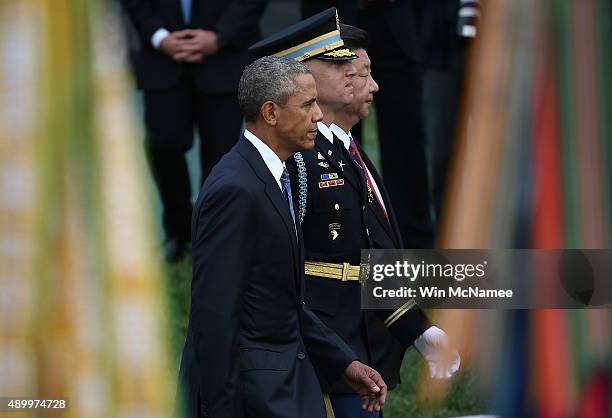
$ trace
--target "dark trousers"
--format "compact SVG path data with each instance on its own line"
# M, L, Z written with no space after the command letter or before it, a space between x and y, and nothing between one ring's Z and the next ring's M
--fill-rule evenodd
M167 237L185 241L190 241L191 218L192 214L191 186L185 154L193 146L194 127L197 126L200 138L202 181L206 178L212 168L227 151L235 144L239 137L242 118L235 93L227 94L205 94L198 90L190 75L186 73L175 86L169 89L144 91L145 121L147 132L145 145L150 166L159 192L163 207L162 223Z
M372 73L381 90L374 96L377 115L382 172L385 184L395 211L405 248L432 248L434 239L434 231L431 216L431 203L425 147L425 139L422 103L423 75L420 64L406 57L397 43L394 35L389 29L382 12L378 10L370 10L360 15L359 25L370 33L372 43L369 53L372 63Z
M354 394L330 394L330 398L335 418L379 418L379 412L369 412L366 410L362 409L362 402L358 395Z

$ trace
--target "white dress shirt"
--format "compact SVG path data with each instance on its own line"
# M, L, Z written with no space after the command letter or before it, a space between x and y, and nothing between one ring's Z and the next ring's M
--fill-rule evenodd
M317 127L318 129L324 136L326 138L331 142L333 143L333 134L329 127L328 127L324 124L321 122L317 122Z
M168 36L170 35L170 33L167 29L163 28L158 28L154 33L151 38L151 43L155 49L159 49L162 41Z
M341 128L333 123L332 123L328 129L340 139L347 150L349 149L351 136L350 135L350 130L348 134ZM378 199L384 210L386 213L386 207L382 198L382 195L376 183L376 182L368 168L364 165L364 169L365 169L374 189L374 193L377 195ZM332 140L333 143L333 137Z
M276 154L272 149L246 128L243 135L253 144L260 154L266 165L282 191L281 177L285 168L285 164Z

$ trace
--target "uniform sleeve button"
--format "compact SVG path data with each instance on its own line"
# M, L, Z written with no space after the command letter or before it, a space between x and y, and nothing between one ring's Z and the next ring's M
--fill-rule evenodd
M341 210L340 209L340 205L337 203L335 204L334 205L334 209L337 211Z
M297 353L297 357L300 361L301 360L305 359L306 356L304 352L301 351Z

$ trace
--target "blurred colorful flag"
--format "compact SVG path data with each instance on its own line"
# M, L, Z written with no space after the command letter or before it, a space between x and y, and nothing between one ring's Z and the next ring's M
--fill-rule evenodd
M609 248L612 241L612 88L612 6L609 0L540 0L488 0L482 2L481 29L473 51L462 125L446 202L439 246L445 248ZM612 317L609 310L588 309L572 311L554 310L514 311L455 311L442 313L443 326L459 341L466 365L480 371L485 389L492 398L492 410L503 417L571 418L578 417L612 417L610 374L612 367Z
M68 399L68 409L49 411L52 417L171 417L176 383L168 357L165 296L162 287L161 265L154 251L155 237L143 157L135 138L139 137L126 67L121 24L115 2L70 0L1 0L0 5L0 209L0 397ZM41 411L31 411L19 416L39 416Z

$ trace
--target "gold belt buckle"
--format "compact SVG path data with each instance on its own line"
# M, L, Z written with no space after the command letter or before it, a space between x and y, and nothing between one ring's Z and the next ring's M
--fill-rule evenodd
M350 264L345 262L341 264L343 265L342 272L342 276L341 280L345 283L348 279L349 270Z
M370 264L368 263L361 263L360 265L359 280L360 284L362 284L368 279L370 270Z

